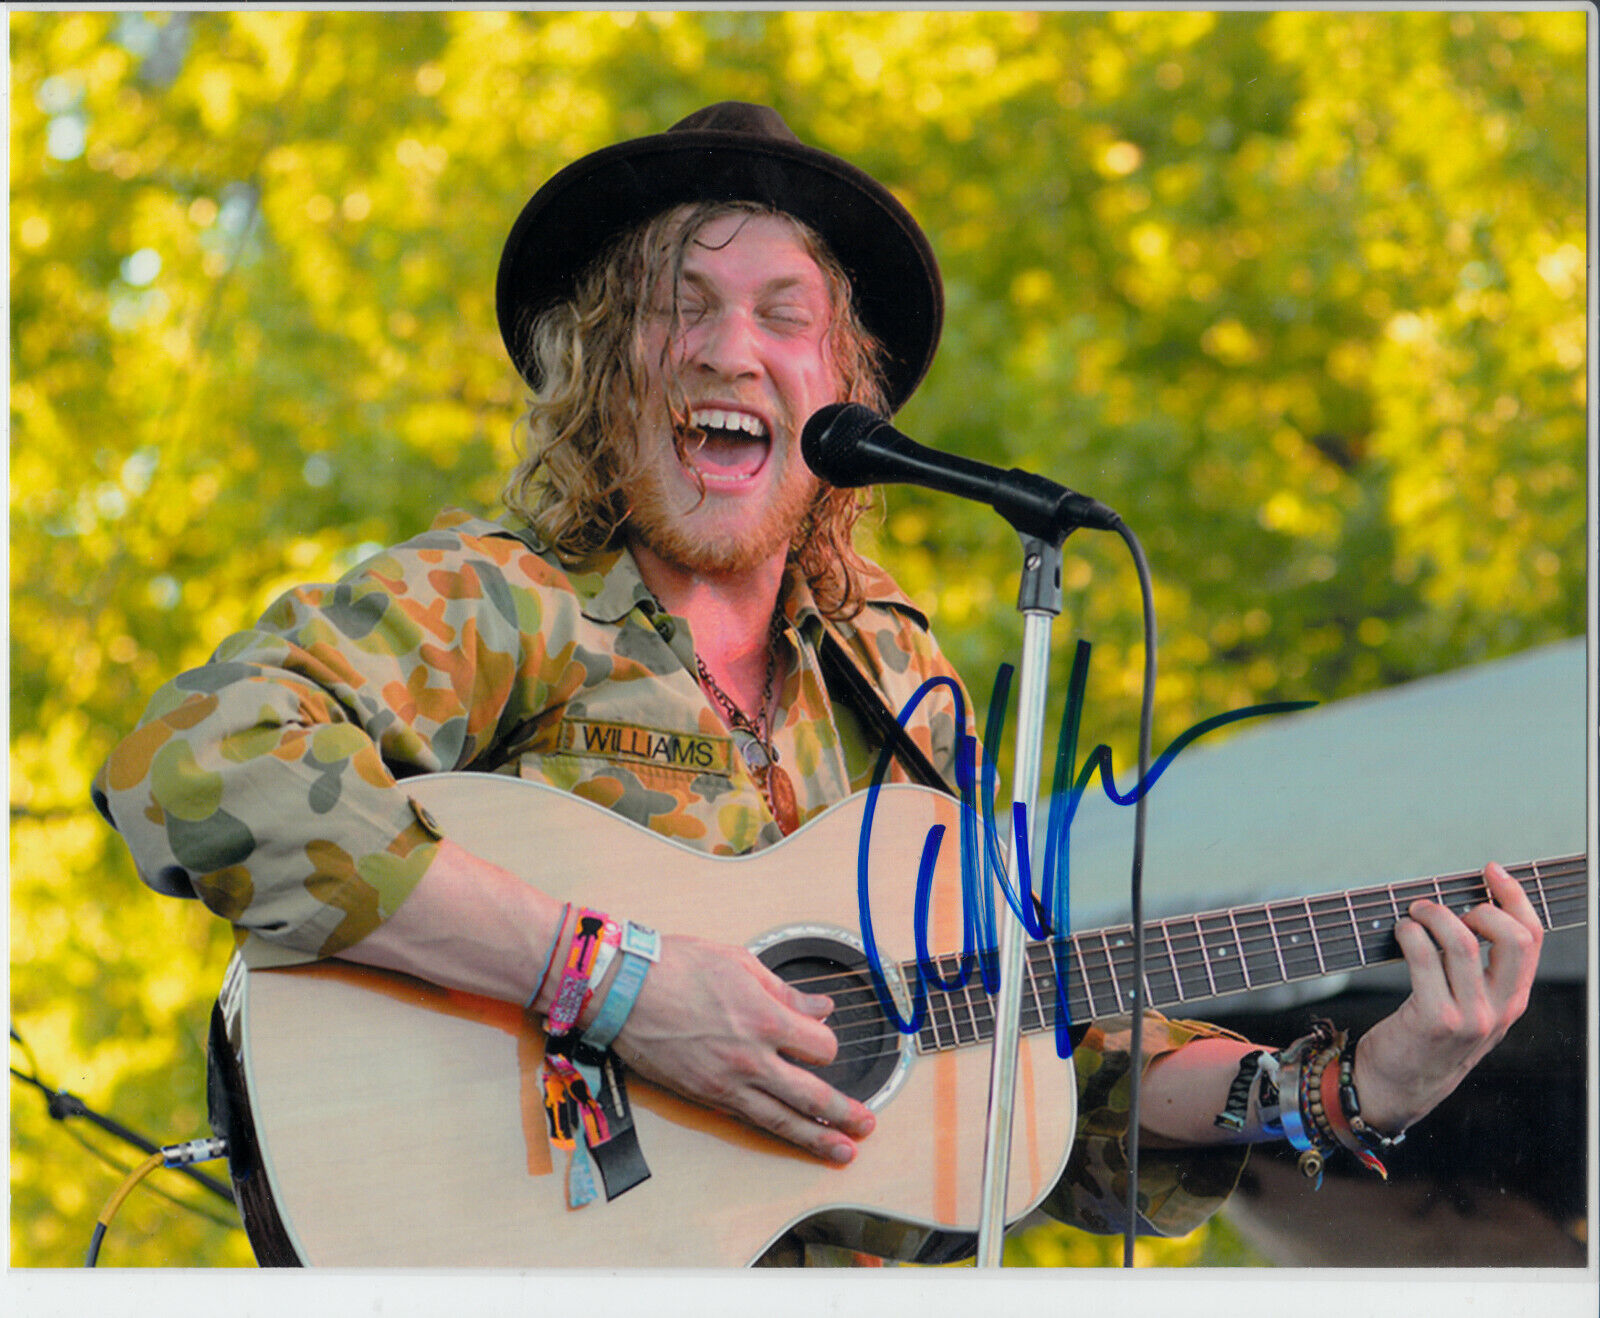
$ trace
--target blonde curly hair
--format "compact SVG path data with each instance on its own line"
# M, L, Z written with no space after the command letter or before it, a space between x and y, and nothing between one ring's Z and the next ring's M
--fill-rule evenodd
M793 217L755 203L696 203L674 208L623 236L581 276L573 296L544 308L529 324L526 341L532 376L540 382L516 428L518 460L501 497L562 559L573 562L623 539L631 512L624 494L643 461L636 439L644 386L643 329L649 310L665 295L671 310L670 342L680 325L676 293L685 252L707 224L729 215L776 216L792 226L824 277L834 313L827 338L841 399L884 411L883 350L853 310L850 280L816 232ZM871 489L838 489L823 483L790 543L789 558L801 567L824 614L851 617L861 607L860 558L852 545L856 522L873 501ZM668 402L681 455L689 426L681 391L670 386Z

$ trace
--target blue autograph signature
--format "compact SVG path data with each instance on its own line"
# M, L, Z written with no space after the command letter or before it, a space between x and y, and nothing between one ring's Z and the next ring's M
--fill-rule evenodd
M961 991L977 969L985 993L993 995L999 984L994 892L997 885L1031 939L1049 939L1056 983L1055 1033L1058 1056L1070 1056L1070 1015L1067 1003L1071 827L1083 795L1097 769L1107 798L1119 805L1132 805L1148 793L1180 752L1208 732L1245 719L1306 709L1317 702L1276 702L1251 706L1203 720L1175 739L1125 795L1116 791L1111 748L1100 743L1078 769L1077 751L1091 646L1079 641L1061 727L1039 872L1043 883L1037 892L1033 882L1032 831L1025 804L1012 805L1012 836L1018 851L1018 874L1026 902L1011 888L996 819L996 766L985 752L980 771L977 740L963 734L955 762L959 801L962 948L953 978L941 976L927 944L934 875L944 841L945 825L930 827L919 859L914 908L915 972L912 978L910 1017L902 1016L883 975L870 910L870 843L878 796L893 755L888 747L880 754L867 797L858 848L857 875L861 933L875 993L884 1012L902 1033L916 1034L926 1014L930 986L942 992ZM1004 664L996 675L982 745L998 746L1002 738L1013 669ZM903 728L926 696L943 685L952 692L957 726L967 726L962 689L951 679L937 676L922 685L898 716Z

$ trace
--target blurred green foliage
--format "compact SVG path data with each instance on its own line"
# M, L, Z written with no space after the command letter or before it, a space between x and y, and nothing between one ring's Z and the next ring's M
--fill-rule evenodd
M491 291L502 238L526 195L567 160L726 97L772 102L803 138L846 155L893 186L933 236L948 282L948 331L938 365L900 423L926 443L1067 480L1118 508L1148 547L1162 631L1156 746L1205 716L1263 700L1337 698L1581 632L1585 616L1586 18L1574 12L1154 12L10 13L12 1014L47 1079L164 1142L203 1132L203 1029L228 938L204 913L148 894L86 799L91 774L164 676L195 663L293 581L328 578L368 546L416 533L442 504L493 508L520 394L495 331ZM984 509L895 489L870 545L928 608L979 699L1020 638L1015 537ZM34 1090L12 1082L12 1263L73 1265L118 1175L46 1118ZM1138 704L1138 597L1126 556L1114 538L1069 540L1059 652L1081 635L1097 646L1085 731L1128 763ZM248 1264L243 1234L140 1191L115 1221L104 1261L138 1265ZM1053 1231L1012 1245L1014 1261L1107 1262L1101 1244ZM1181 1241L1157 1261L1204 1259Z

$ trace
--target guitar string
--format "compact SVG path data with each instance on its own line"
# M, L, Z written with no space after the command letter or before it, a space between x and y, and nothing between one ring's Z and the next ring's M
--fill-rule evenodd
M993 1018L992 999L985 993L969 989L959 994L931 991L914 1030L888 1027L888 1021L874 999L864 1012L854 1011L855 1021L843 1022L830 1017L839 1034L844 1057L858 1056L906 1033L915 1033L931 1051L981 1042L992 1036ZM1034 976L1030 986L1033 1001L1023 1000L1020 1025L1025 1034L1052 1028L1061 1014L1054 977L1048 973ZM1069 982L1066 1009L1068 1021L1086 1022L1106 1015L1110 1008L1097 1001L1074 976ZM1199 999L1209 1000L1249 991L1242 981L1213 991L1209 989L1173 1000L1178 1003ZM1149 1004L1158 1007L1174 1005L1163 1000Z
M915 1032L936 1048L981 1041L992 1033L993 1005L987 994L973 992L970 987L959 995L930 990ZM886 1028L887 1020L874 999L864 1012L853 1012L854 1020L835 1023L847 1053L878 1046L902 1033L899 1028ZM1031 990L1032 1002L1024 1000L1022 1011L1022 1029L1030 1033L1053 1026L1060 1012L1054 975L1046 973L1032 977ZM1067 1012L1069 1020L1086 1021L1105 1014L1075 977L1068 984ZM1242 982L1211 993L1209 989L1198 996L1208 999L1246 990Z
M1286 949L1281 965L1277 952L1247 954L1247 964L1232 956L1221 966L1202 957L1158 959L1146 977L1157 1005L1207 999L1284 982L1315 978L1338 970L1360 968L1367 941L1350 937L1322 941L1323 962L1314 964L1304 950ZM1094 962L1086 982L1073 963L1080 949L1065 947L1069 990L1095 1008L1101 988L1115 996L1119 982L1126 982L1132 954L1131 943L1111 949L1108 960L1105 949L1091 949ZM1036 944L1030 954L1030 975L1041 992L1054 992L1054 975L1049 944ZM875 1014L876 999L869 989L836 991L836 1018L847 1020L851 1011L863 1008ZM982 981L970 971L965 983L948 987L928 986L936 1002L965 999ZM960 960L953 955L935 963L939 978L949 984L957 978ZM1364 958L1370 964L1399 960L1398 949L1391 944ZM1333 968L1324 967L1329 958L1336 960ZM829 984L820 982L816 987L825 991ZM1360 941L1362 953L1351 951Z
M916 1035L935 1050L982 1042L992 1036L993 1018L992 998L969 983L965 989L947 992L929 988L923 1012L917 1023ZM854 1021L839 1021L840 1012L831 1018L839 1032L841 1048L846 1056L875 1048L906 1033L898 1028L884 1029L887 1021L874 996L863 1010L853 1010ZM1031 1003L1025 996L1021 1008L1021 1029L1029 1035L1053 1027L1060 1013L1055 976L1047 971L1030 975ZM1068 1020L1085 1021L1106 1014L1093 996L1095 984L1085 986L1076 974L1069 975L1066 1010ZM1192 996L1185 993L1174 1002L1213 999L1249 990L1242 980L1212 991L1209 987ZM1115 980L1100 975L1099 987L1115 993ZM1159 1000L1154 1006L1171 1005Z
M1221 942L1240 948L1244 956L1231 964L1250 961L1252 970L1273 966L1281 953L1298 961L1309 951L1344 957L1358 942L1364 948L1375 939L1387 940L1392 936L1395 906L1410 903L1396 888L1396 901L1353 903L1334 896L1297 899L1265 906L1171 918L1156 925L1163 938L1184 945L1162 964L1183 973L1211 963L1206 945ZM1084 940L1105 939L1105 946L1088 950L1097 959L1132 952L1131 943L1125 942L1129 926L1116 926L1067 936L1069 943L1081 945ZM1579 910L1586 885L1579 871L1572 871L1579 881L1562 885L1547 883L1541 897L1547 906L1570 902ZM946 953L932 959L944 978L949 978L961 953ZM1476 887L1445 894L1447 899L1486 894L1481 881ZM1432 882L1402 885L1417 888L1413 896L1436 896ZM1295 937L1311 936L1312 945L1285 944L1281 935L1287 931ZM798 986L835 979L839 972L833 970L813 981L796 980ZM1328 903L1321 912L1306 910L1306 903ZM1206 922L1228 920L1231 914L1234 918L1225 928ZM1331 921L1331 927L1319 934L1317 923ZM1049 947L1047 941L1031 944L1035 949ZM1562 919L1553 915L1556 927L1562 927ZM1199 954L1186 960L1184 950ZM1382 916L1381 924L1372 922L1372 916Z
M1380 929L1360 931L1350 926L1348 919L1341 919L1339 936L1315 938L1315 948L1274 946L1245 950L1246 937L1235 944L1244 954L1219 963L1210 957L1197 927L1168 942L1173 954L1156 962L1156 976L1147 975L1148 997L1155 997L1152 980L1164 977L1172 981L1171 1000L1179 1002L1213 997L1298 978L1314 978L1330 971L1326 963L1334 961L1333 969L1353 969L1370 959L1368 950L1384 961L1398 960L1398 948L1392 941L1393 927L1388 918ZM1082 964L1091 964L1085 991L1091 1002L1096 989L1107 988L1122 1009L1116 989L1118 980L1131 978L1127 973L1133 950L1130 941L1111 947L1109 940L1097 949L1091 942L1085 959L1082 942L1072 949ZM1365 909L1355 908L1358 916L1380 911L1387 917L1393 913L1370 903ZM1560 906L1563 896L1550 890L1546 900ZM1178 950L1188 939L1188 957ZM1077 967L1068 966L1070 985ZM1314 965L1309 953L1321 955ZM1289 961L1295 961L1295 971L1288 971ZM1582 909L1575 902L1573 916Z
M925 1010L920 1030L940 1033L934 1016L941 1006L946 1014L944 1029L960 1038L963 1026L992 1026L993 1018L987 993L973 994L982 984L975 967L963 986L950 989L927 987L929 1005ZM1098 1014L1094 989L1103 988L1120 1004L1119 982L1125 982L1132 974L1118 976L1117 969L1131 970L1132 946L1091 950L1093 957L1105 961L1104 967L1090 967L1080 959L1087 978L1072 965L1068 965L1068 1006L1071 1011L1077 998L1091 1014ZM1173 981L1178 994L1172 1001L1177 1003L1214 998L1250 989L1239 965L1242 958L1234 960L1222 972L1231 971L1235 981L1212 992L1210 988L1217 969L1205 956L1202 946L1200 959L1185 963L1174 956L1171 971L1164 971ZM1545 875L1541 897L1556 927L1564 927L1565 915L1581 914L1587 899L1587 877L1581 861L1573 867ZM886 1020L870 983L862 988L835 991L835 1012L829 1017L842 1029ZM1050 942L1034 943L1028 949L1028 976L1039 1003L1049 1000L1053 1012L1056 1002L1056 979ZM1277 963L1277 949L1255 969L1268 969L1271 975L1260 986L1318 977L1326 973L1321 968L1285 977ZM1317 940L1326 962L1327 958L1353 955L1346 949L1363 941L1360 937L1349 934ZM814 984L825 991L825 986L842 978L858 979L860 974L846 969L795 981L796 988ZM1379 931L1386 939L1391 937L1393 909L1388 890L1367 890L1367 895L1381 892L1385 901L1364 903L1367 911L1385 910L1391 921ZM1192 995L1185 992L1182 977L1185 971L1201 973L1202 965L1212 968L1205 978L1206 990ZM953 979L960 957L957 953L933 959L942 979ZM1418 895L1436 896L1434 880L1419 880L1394 887L1396 899L1403 890L1416 889ZM1113 929L1072 936L1063 956L1082 955L1082 948L1071 945L1086 937L1093 938L1118 933ZM848 1041L851 1046L882 1042L901 1033L894 1029L874 1036L852 1036ZM1461 881L1479 876L1447 876L1436 881L1441 886L1448 884L1458 889L1452 896L1471 895L1473 888L1461 888ZM1024 1003L1024 1015L1031 1012L1033 1029L1047 1028L1054 1021L1041 1019L1041 1006ZM1341 898L1326 895L1303 900L1340 902L1340 916L1349 916ZM1200 916L1184 917L1167 923L1190 923L1218 913L1206 913ZM1270 921L1238 926L1240 930L1270 927ZM955 1015L964 1009L974 1020L960 1023ZM1399 960L1397 953L1384 953L1382 961ZM1359 959L1339 968L1356 969L1362 964ZM1350 906L1359 914L1362 908L1353 906L1358 894L1352 893ZM849 1012L859 1017L853 1021L841 1020ZM1303 906L1299 899L1278 905ZM1485 893L1480 877L1475 891ZM912 972L916 964L908 963L902 970ZM1271 911L1264 907L1259 909L1270 916ZM1348 917L1339 922L1348 927ZM1562 876L1575 881L1561 882Z
M1393 935L1393 905L1387 901L1362 907L1337 907L1338 931L1319 936L1303 910L1294 914L1302 929L1295 936L1312 935L1313 945L1285 945L1280 937L1284 924L1271 918L1252 922L1240 920L1225 931L1204 928L1205 916L1182 917L1159 926L1164 941L1175 945L1171 957L1162 957L1157 969L1169 977L1197 979L1202 967L1241 977L1240 988L1251 987L1242 982L1245 967L1271 982L1281 982L1287 961L1294 960L1304 975L1288 974L1286 979L1311 978L1325 973L1320 962L1315 970L1307 956L1322 952L1324 961L1351 956L1351 948L1361 947L1354 962L1336 969L1359 968L1360 954L1378 939L1387 944ZM1105 946L1089 949L1089 955L1097 962L1110 958L1112 964L1131 957L1131 944L1123 940L1126 926L1071 936L1069 944L1105 936ZM1206 934L1224 934L1222 941L1239 949L1243 955L1219 966L1207 955ZM1553 884L1543 893L1546 905L1558 906L1568 901L1579 912L1583 884L1568 884L1564 890ZM959 966L960 954L952 953L933 959L941 979L950 980ZM1352 908L1359 924L1365 916L1381 913L1385 917L1381 927L1352 928L1350 918ZM795 981L801 987L809 983L826 984L840 975L836 970L813 981ZM1090 971L1091 985L1110 984L1113 978ZM1377 949L1386 961L1398 958L1386 946ZM1557 928L1563 926L1563 918L1551 912ZM1048 942L1033 944L1034 949L1048 949ZM1072 946L1070 951L1082 955L1082 946ZM1189 925L1189 929L1173 929L1173 925ZM1218 996L1207 992L1196 997Z
M937 1045L943 1032L955 1034L957 1043L970 1041L961 1037L965 1031L982 1038L983 1029L992 1025L992 1012L986 993L974 998L975 977L970 976L963 987L949 990L929 987L922 1028L932 1034ZM1036 1003L1024 1004L1032 1029L1049 1027L1057 1010L1056 985L1049 944L1034 944L1029 951L1028 975ZM1132 946L1112 951L1103 970L1089 972L1087 984L1068 966L1068 1011L1076 1017L1079 1000L1090 1015L1098 1014L1094 996L1096 986L1117 993L1117 969L1126 969ZM831 1018L842 1032L876 1025L886 1019L869 984L865 989L835 993L836 1009ZM1549 884L1544 895L1547 906L1572 901L1574 912L1581 911L1587 884L1581 897L1576 895L1579 884ZM1237 979L1212 992L1213 978L1208 975L1205 990L1192 996L1209 999L1250 988L1241 973ZM878 1043L899 1033L897 1029L872 1036L853 1034L845 1042L853 1048ZM1176 968L1171 975L1177 1003L1191 1000ZM941 978L951 979L958 957L942 957ZM824 988L839 977L839 971L811 983ZM1309 971L1300 978L1317 978L1323 971ZM1340 947L1360 940L1346 938L1337 940ZM1052 1004L1048 1014L1042 1005L1046 999ZM1273 972L1271 982L1285 982ZM959 1019L963 1010L969 1020ZM1390 953L1383 960L1397 959Z

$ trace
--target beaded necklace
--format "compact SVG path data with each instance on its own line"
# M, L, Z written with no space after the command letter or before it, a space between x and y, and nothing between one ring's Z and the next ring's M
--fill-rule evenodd
M799 820L797 802L792 781L778 763L779 755L772 738L769 715L773 701L777 650L782 631L781 617L775 613L769 631L766 670L762 701L755 720L746 714L717 683L701 657L696 654L696 664L702 683L722 708L730 727L748 734L753 740L743 748L744 759L764 796L782 833L788 835L798 827Z

